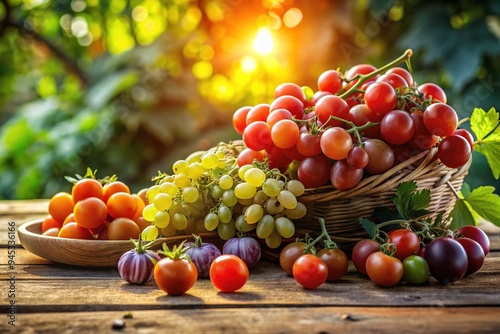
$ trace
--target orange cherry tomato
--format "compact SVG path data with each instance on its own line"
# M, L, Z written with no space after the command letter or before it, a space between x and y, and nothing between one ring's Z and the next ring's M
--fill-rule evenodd
M59 233L60 229L61 228L55 227L51 227L42 233L42 235L46 236L50 236L57 237Z
M119 192L111 195L107 202L107 209L110 215L114 218L121 218L123 217L132 219L136 214L138 206L137 200L130 193Z
M100 182L94 179L87 178L79 180L72 188L72 194L75 205L79 201L91 197L95 197L101 199L103 198L103 188Z
M148 190L148 188L144 188L140 190L137 194L141 199L142 197L142 199L146 206L148 203L148 202L146 194Z
M74 204L73 198L70 193L64 192L60 192L51 197L49 202L48 211L49 215L51 215L58 223L62 224L67 216L73 212Z
M75 222L71 222L61 227L61 228L58 234L58 237L66 238L79 239L93 239L93 236L89 229L80 226Z
M107 232L109 240L122 240L137 239L139 235L140 230L137 224L131 219L122 217L123 218L118 218L112 221L107 228Z
M128 186L124 183L120 181L113 181L103 186L103 195L102 199L106 204L110 196L116 193L121 192L129 193L130 195L130 190Z
M74 217L77 224L82 227L89 229L95 228L104 223L107 217L107 208L105 203L101 199L93 197L89 197L80 201L76 203L74 210Z
M147 227L151 225L151 222L147 221L141 214L140 216L136 217L133 219L135 223L139 226L140 232L141 232Z
M74 217L74 213L72 213L68 215L64 221L62 225L64 226L66 224L70 222L76 222L75 218Z
M137 204L137 208L136 213L135 213L133 218L132 218L135 222L138 217L142 217L142 212L145 206L145 204L140 196L139 196L135 194L131 195L136 199Z
M42 234L46 231L51 228L59 228L63 225L61 223L57 221L50 215L48 215L43 221L41 227Z

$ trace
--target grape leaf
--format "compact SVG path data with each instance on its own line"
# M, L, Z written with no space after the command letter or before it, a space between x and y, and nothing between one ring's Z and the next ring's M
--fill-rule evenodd
M397 189L397 193L395 198L392 199L401 217L404 219L418 218L427 214L431 212L425 209L430 204L431 198L429 189L424 189L421 191L416 191L417 187L416 182L412 181L410 182L404 182L399 185Z
M370 221L370 220L363 218L359 218L359 221L360 223L364 228L368 234L370 238L374 238L378 231L377 225Z
M494 193L495 188L491 186L482 186L475 189L464 199L477 214L483 218L500 227L500 196Z
M499 115L493 107L487 112L479 108L475 108L470 119L471 128L477 138L477 142L474 146L474 150L484 155L487 160L493 175L496 180L500 177L500 138Z
M478 142L482 141L487 135L497 128L495 132L499 132L497 127L499 123L499 115L493 107L486 113L482 108L475 108L472 113L470 119L470 123L471 129L474 133L476 137Z
M473 216L469 208L466 204L465 200L461 199L458 199L454 207L449 216L451 220L450 227L453 229L457 229L463 226L470 225L475 225L475 221Z
M497 179L500 177L500 141L495 142L497 143L493 143L487 142L479 143L474 146L474 150L484 155L485 155L489 165L494 178Z

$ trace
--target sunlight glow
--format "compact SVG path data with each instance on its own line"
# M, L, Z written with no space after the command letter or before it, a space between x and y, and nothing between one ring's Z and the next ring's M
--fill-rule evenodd
M241 67L243 72L248 74L254 72L257 68L257 63L255 59L251 56L246 56L241 59Z
M274 47L274 45L270 29L266 28L259 28L255 39L253 45L255 50L259 53L265 55L271 53Z

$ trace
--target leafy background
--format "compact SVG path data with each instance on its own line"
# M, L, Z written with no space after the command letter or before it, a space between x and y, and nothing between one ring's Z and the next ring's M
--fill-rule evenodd
M45 198L70 187L62 176L84 173L87 166L98 170L98 176L116 174L136 191L150 185L150 178L160 170L170 170L171 163L195 150L208 148L220 141L238 138L231 125L231 115L240 106L271 102L275 86L283 82L294 82L316 88L316 79L325 69L338 68L345 70L360 62L381 66L410 47L416 53L411 62L418 82L436 82L446 90L449 102L462 118L469 117L476 106L487 110L500 104L500 2L496 1L388 1L266 0L254 1L232 0L58 0L0 0L0 199ZM484 157L474 154L473 164L466 179L470 186L493 185L498 193L500 183L493 178ZM274 52L264 56L255 52L252 45L258 27L270 27L275 43Z

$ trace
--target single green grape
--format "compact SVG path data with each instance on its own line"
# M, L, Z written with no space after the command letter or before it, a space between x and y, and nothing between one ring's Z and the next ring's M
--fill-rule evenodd
M210 212L205 216L204 220L204 224L205 228L209 231L212 231L216 229L219 224L219 219L218 215L212 212Z
M230 207L231 207L235 206L238 201L238 199L235 195L233 190L231 188L230 190L226 190L222 195L222 203L227 206Z
M218 224L217 230L219 237L223 240L228 240L235 236L236 232L235 224L234 220L231 219L228 223L220 224Z
M252 168L254 168L253 165L249 164L248 165L244 165L239 168L238 171L238 175L242 181L245 181L245 175L246 171Z
M187 226L187 219L185 215L181 213L175 213L171 218L171 222L177 230L184 230Z
M213 186L213 187L211 191L211 195L214 200L219 200L223 194L224 192L224 190L219 186L217 185Z
M193 163L191 163L188 167L187 171L187 175L193 180L197 180L205 171L205 170L201 164L197 162Z
M245 182L244 182L237 184L235 188L234 189L234 193L238 199L251 199L255 196L257 189L257 188Z
M255 229L256 228L256 224L248 224L245 220L245 219L244 215L240 215L236 218L235 222L235 226L238 231L245 232L249 232Z
M297 197L302 195L305 191L305 188L303 184L298 180L289 180L286 185L286 189L291 192L291 193Z
M155 205L151 203L145 206L142 212L142 215L144 219L150 222L153 222L155 218L155 216L159 211L155 206Z
M284 238L291 238L295 233L295 226L291 220L286 217L280 217L275 220L275 228L278 233Z
M297 202L297 206L293 209L286 209L285 208L284 213L288 218L293 219L300 219L304 217L306 215L307 211L307 207L301 202Z
M155 215L154 220L154 224L159 228L163 228L169 225L171 220L169 212L165 211L160 211Z
M287 190L283 190L277 195L277 200L282 204L285 209L294 209L297 205L297 199L293 193Z
M264 213L262 206L261 206L257 204L253 204L249 206L248 206L244 213L245 219L245 221L249 224L254 224L256 223L263 217Z
M278 180L269 178L267 179L266 179L262 185L262 189L265 194L269 197L275 197L279 194L282 189Z
M184 188L182 192L182 196L185 201L189 203L194 203L198 200L199 196L199 192L197 188L192 186L191 186Z
M172 182L167 182L160 184L159 189L159 191L162 193L168 194L172 198L176 196L179 190L179 187Z
M268 247L272 249L276 249L277 248L281 245L282 241L282 237L275 229L269 236L265 238L265 242Z
M269 198L265 205L265 208L266 212L272 215L275 215L280 213L283 212L284 208L282 204L275 198Z
M220 188L224 190L228 190L232 188L233 184L233 178L229 175L222 175L220 178L218 183L219 183Z
M259 238L264 239L270 236L273 231L275 230L275 221L274 217L268 214L265 214L258 223L256 229L256 233Z
M169 210L172 205L172 197L165 193L161 193L160 191L154 198L153 203L156 208L158 211L162 211Z
M244 180L250 185L255 187L259 187L263 184L266 179L266 175L264 171L258 168L254 167L253 168L249 168L244 174Z
M154 240L158 237L159 231L157 227L158 226L152 225L148 226L141 232L141 234L142 240L146 241L150 241Z
M230 208L224 205L221 205L218 210L218 215L220 222L224 223L228 223L232 218L232 212Z
M176 229L173 225L174 224L170 224L163 228L161 228L161 232L164 237L171 237L176 235L177 234L177 230Z
M263 191L264 190L258 190L254 196L253 198L253 202L254 204L258 204L262 206L264 206L266 202L269 198Z
M221 151L220 149L216 151L215 154L219 160L225 160L226 158L226 154L222 149Z
M181 189L183 189L191 185L191 179L185 174L177 174L174 180L175 185L179 187Z
M158 185L152 185L146 192L146 196L148 203L153 203L155 197L160 191L160 186Z
M211 152L207 152L202 156L201 163L204 169L213 169L219 166L219 159L216 154L215 154Z
M179 160L175 162L174 163L172 167L174 173L178 175L181 174L186 174L189 166L189 164L187 161L183 160Z
M160 184L161 186L161 184L166 182L170 182L172 183L174 179L174 176L172 175L166 175L161 179Z

